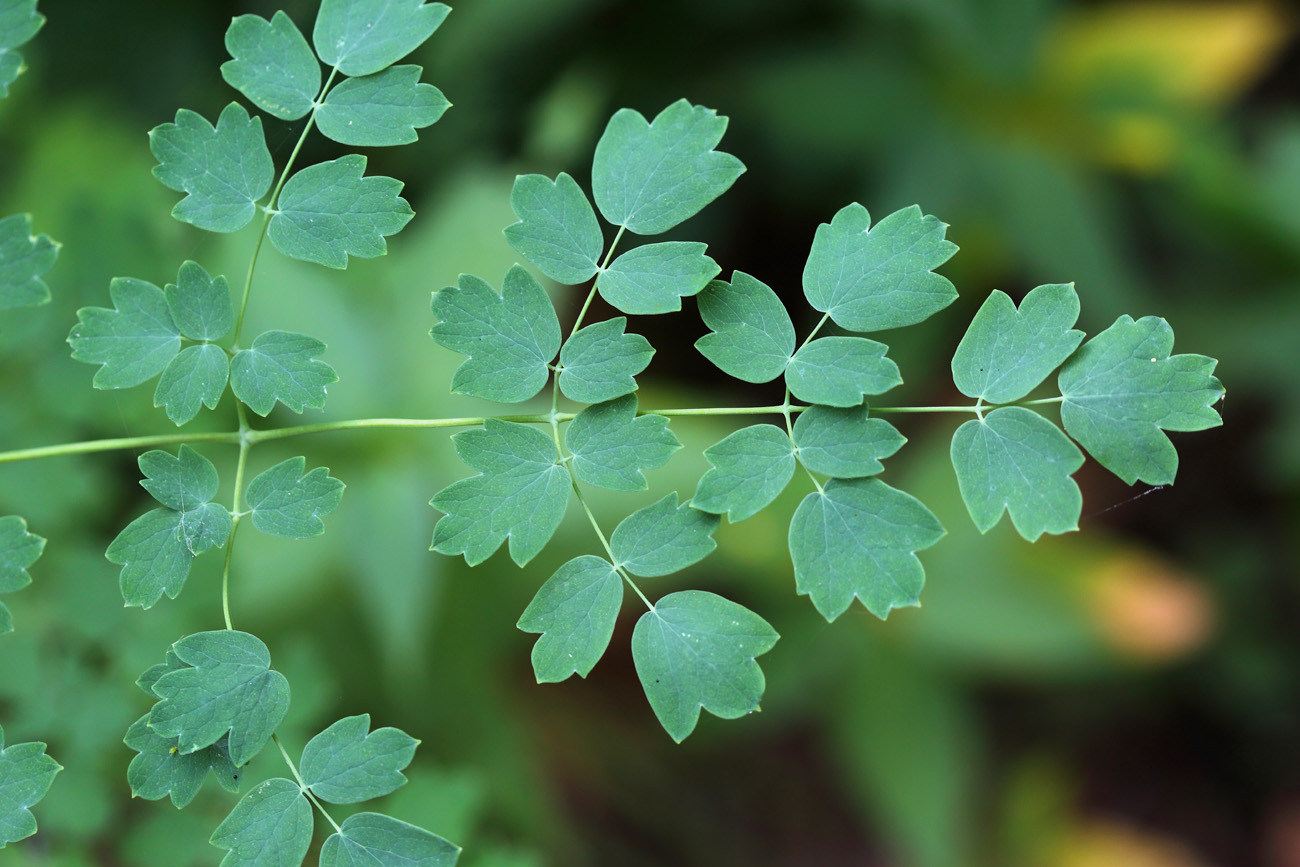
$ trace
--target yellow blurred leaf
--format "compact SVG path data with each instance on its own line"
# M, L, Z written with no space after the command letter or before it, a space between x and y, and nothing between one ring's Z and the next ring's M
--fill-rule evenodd
M1113 555L1085 577L1084 590L1097 625L1107 643L1122 654L1145 662L1159 662L1181 657L1201 646L1212 633L1214 620L1213 601L1202 585L1167 562L1145 553L1131 552Z
M1187 847L1175 840L1147 831L1134 828L1116 822L1097 821L1079 826L1063 840L1060 854L1055 863L1057 867L1207 867L1207 863L1199 858Z

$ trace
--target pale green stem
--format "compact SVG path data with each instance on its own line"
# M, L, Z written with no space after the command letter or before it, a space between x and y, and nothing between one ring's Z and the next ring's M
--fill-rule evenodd
M248 453L253 443L248 435L251 431L248 422L247 413L243 403L236 399L236 408L239 421L241 438L235 478L232 505L232 524L226 547L223 568L221 592L224 619L227 631L233 629L230 607L229 578L236 533L243 516L242 499L243 483L246 467Z
M624 568L617 564L611 547L592 511L586 502L578 482L571 468L571 463L566 462L566 467L569 471L572 485L575 495L582 506L611 563L619 574L641 599L648 609L653 612L655 608Z
M319 801L305 784L296 765L282 744L277 735L273 734L272 739L290 769L293 776L304 794L334 828L337 833L342 833L341 827L330 815Z

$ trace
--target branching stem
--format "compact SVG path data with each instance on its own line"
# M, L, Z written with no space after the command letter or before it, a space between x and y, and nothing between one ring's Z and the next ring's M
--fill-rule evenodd
M272 739L292 773L295 780L299 785L304 794L337 832L342 833L341 827L330 815L321 803L305 784L296 765L282 744L277 734L273 734Z

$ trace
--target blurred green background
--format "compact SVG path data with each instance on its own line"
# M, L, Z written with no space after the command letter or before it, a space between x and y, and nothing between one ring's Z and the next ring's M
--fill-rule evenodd
M798 281L815 227L853 199L879 216L914 202L948 222L961 251L945 268L962 299L925 325L885 336L908 381L889 402L950 404L955 397L946 362L976 307L995 287L1018 297L1038 283L1076 280L1090 334L1124 314L1166 316L1182 350L1215 356L1228 393L1223 429L1174 437L1183 460L1178 485L1141 497L1090 461L1078 477L1086 499L1081 533L1026 545L1005 523L981 538L963 509L946 452L957 418L910 416L901 427L911 441L884 476L928 503L950 534L926 554L925 605L878 622L859 607L830 626L795 592L783 534L801 487L753 520L719 530L720 551L682 576L645 582L655 596L688 586L715 590L760 612L784 638L762 661L769 680L762 713L729 723L708 716L680 748L661 731L638 686L627 645L635 615L630 607L605 657L588 679L537 687L517 617L551 570L595 541L573 512L550 549L521 571L501 553L476 570L429 553L433 492L467 474L442 431L326 435L258 447L250 471L303 452L349 485L324 537L293 543L241 533L233 574L235 623L265 639L295 693L284 737L291 750L339 716L365 712L424 741L391 811L465 845L464 867L555 865L787 865L1089 867L1300 864L1300 661L1297 536L1300 512L1300 55L1292 12L1267 2L1064 2L1060 0L466 0L415 58L456 106L413 147L370 153L370 171L401 178L418 216L382 260L355 261L343 274L266 255L250 309L250 330L285 327L321 337L341 378L322 417L474 415L492 408L447 393L456 358L428 340L430 293L470 271L496 282L516 257L502 238L515 173L568 171L586 185L592 149L609 113L624 105L651 115L682 95L732 118L723 146L750 167L733 189L675 236L708 242L714 259L771 283L809 327ZM187 257L216 273L243 274L254 235L209 236L168 218L176 196L153 180L145 132L186 106L212 118L234 96L217 75L230 16L284 8L309 31L315 0L44 0L48 26L24 51L31 69L0 104L0 214L27 212L64 246L48 307L0 315L0 449L171 430L148 389L96 393L63 342L80 306L105 304L113 275L167 282ZM146 505L132 453L0 466L0 514L21 513L50 542L29 590L8 598L18 631L0 640L0 714L9 742L41 738L66 768L38 810L41 834L0 854L3 867L191 867L220 861L206 838L235 799L210 790L185 812L128 798L122 732L149 704L131 682L182 634L220 626L219 557L200 558L183 596L146 613L123 609L105 544ZM642 406L780 401L772 389L725 382L690 346L703 329L690 303L682 313L633 322L660 350L642 383ZM688 496L705 467L699 451L737 425L681 418L672 425L685 446L640 495L595 496L605 526L674 488ZM268 144L283 161L300 128L268 121ZM264 753L245 779L284 773L277 757ZM229 402L194 425L233 428ZM225 469L228 502L232 449L200 449ZM332 159L341 149L314 138L305 157ZM571 320L581 298L556 292L561 320Z

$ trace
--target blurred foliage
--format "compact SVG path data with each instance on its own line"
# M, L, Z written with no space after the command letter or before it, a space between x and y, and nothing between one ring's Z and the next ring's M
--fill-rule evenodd
M880 214L916 202L948 223L961 251L944 270L963 294L951 310L889 340L907 379L896 402L952 402L946 360L980 301L995 287L1019 297L1036 283L1076 280L1091 333L1123 313L1164 315L1178 331L1178 349L1214 355L1230 395L1223 429L1178 440L1184 469L1172 490L1130 490L1090 462L1080 474L1086 509L1081 534L1026 545L1005 524L981 537L964 512L945 452L956 419L916 417L886 478L925 500L950 531L926 561L924 607L879 622L859 610L829 627L794 590L782 538L799 489L747 523L719 531L720 548L689 579L753 607L785 638L770 656L764 713L726 724L708 717L686 745L673 746L644 704L627 649L630 617L589 680L536 687L516 620L537 586L566 558L592 548L586 525L570 520L551 549L522 571L500 554L477 570L429 553L432 493L465 473L443 431L336 434L256 450L252 472L304 450L349 485L327 535L304 543L248 535L235 551L234 619L266 640L295 693L284 737L292 750L334 718L363 711L424 741L394 811L465 846L465 866L777 864L1055 867L1295 864L1300 857L1300 653L1296 645L1300 471L1300 59L1292 12L1267 2L995 0L660 0L468 0L415 60L456 105L415 147L371 154L374 172L404 179L418 217L382 258L336 273L270 255L263 260L249 327L300 329L325 339L340 380L322 417L477 414L483 405L446 393L456 359L427 339L429 295L465 271L497 279L515 259L502 237L515 173L571 171L582 183L604 118L624 104L650 114L682 95L732 117L726 145L751 171L690 227L722 265L755 274L792 301L815 226L853 198ZM48 0L49 25L25 52L31 68L0 106L0 214L32 211L37 229L63 241L51 306L0 316L0 430L4 448L169 430L147 393L95 392L63 342L79 305L102 304L115 274L163 282L189 257L216 273L243 273L253 236L209 236L168 219L174 196L153 180L145 132L186 106L212 117L232 96L216 74L229 17L284 8L306 26L314 0ZM110 454L0 467L0 514L20 513L50 542L30 589L9 599L18 631L0 641L0 716L11 741L42 738L65 768L40 810L41 835L4 851L5 867L215 864L207 838L233 799L207 790L186 812L126 798L124 730L147 706L131 683L178 636L219 625L217 559L200 560L183 597L147 613L122 608L105 544L145 504L132 454ZM646 407L709 402L715 375L689 345L704 329L691 310L638 323L658 349L641 401ZM699 451L729 431L719 420L674 422L686 446L640 495L595 497L598 514L619 515L675 489L688 493L706 467ZM298 129L271 124L268 141L281 160ZM202 449L230 478L234 455L217 446ZM268 753L247 768L250 780L279 771ZM231 428L229 405L195 425ZM556 296L563 320L575 315L577 299ZM780 400L757 386L735 400ZM309 159L336 154L317 140Z

